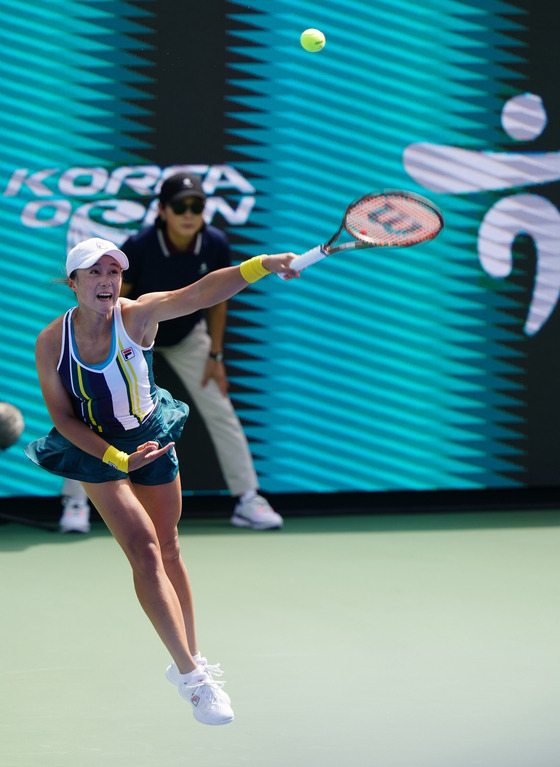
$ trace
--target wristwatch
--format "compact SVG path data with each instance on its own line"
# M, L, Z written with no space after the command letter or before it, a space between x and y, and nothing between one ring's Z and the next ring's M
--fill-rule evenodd
M209 355L210 359L211 359L217 362L222 362L224 358L223 350L219 352L215 353L210 352Z

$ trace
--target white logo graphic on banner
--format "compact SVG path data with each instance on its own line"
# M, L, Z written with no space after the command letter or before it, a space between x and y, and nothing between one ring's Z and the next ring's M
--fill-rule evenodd
M537 260L534 290L524 329L527 336L536 334L552 314L560 295L560 211L548 200L538 194L512 194L496 202L485 215L478 234L478 257L485 272L496 278L508 277L513 267L512 247L516 237L523 234L530 236L535 244ZM455 194L506 190L554 182L560 179L560 152L505 153L467 150L456 147L425 143L411 144L404 152L404 168L416 182L433 192ZM540 97L529 93L510 99L503 108L501 117L504 130L512 139L525 141L534 140L541 134L547 124L547 116Z
M156 196L166 178L178 172L190 172L201 176L207 197L204 213L205 222L210 223L218 212L229 225L238 226L246 224L256 201L254 187L234 167L227 165L177 165L163 169L154 165L141 166L121 166L110 171L102 167L72 167L61 171L54 169L30 170L26 168L16 169L12 174L3 195L9 197L32 193L36 198L26 203L21 214L21 222L29 228L41 228L68 225L67 236L68 250L86 238L99 237L110 240L119 246L138 229L155 221L158 212ZM221 194L233 195L236 202L232 203ZM94 199L75 206L79 198Z

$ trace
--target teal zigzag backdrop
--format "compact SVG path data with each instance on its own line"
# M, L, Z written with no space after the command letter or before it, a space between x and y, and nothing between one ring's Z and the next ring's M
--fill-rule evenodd
M0 217L3 235L4 286L2 304L4 320L0 331L4 358L0 378L0 399L13 403L23 411L26 427L21 444L45 433L52 427L40 395L33 359L34 340L40 330L72 303L72 295L66 287L53 282L64 275L63 267L69 226L86 200L104 196L103 192L93 194L91 168L99 168L99 176L115 167L137 162L140 150L149 142L149 133L138 118L146 113L142 89L147 77L147 68L139 53L146 53L146 43L136 36L144 34L147 13L141 4L95 0L91 3L54 1L27 3L24 15L19 3L7 1L0 6L1 145L0 174L2 190ZM61 484L58 480L32 468L21 451L14 448L2 455L1 493L22 495L47 493Z
M19 445L4 453L0 494L57 494L60 482L27 464L18 447L51 428L35 377L32 346L39 329L70 305L72 294L52 279L60 276L66 247L96 233L118 242L151 218L151 202L163 175L176 165L200 172L211 200L208 219L227 230L238 259L264 252L305 251L332 236L349 202L374 189L403 188L431 197L444 213L447 227L435 241L406 250L369 250L332 257L308 269L299 282L264 279L231 302L228 350L233 399L246 428L264 491L307 492L486 489L555 484L559 463L551 447L552 399L532 385L554 348L557 254L527 212L532 204L551 217L546 231L555 231L555 187L544 154L558 151L551 125L557 108L536 41L534 8L519 3L470 0L299 2L264 0L248 3L218 2L195 12L164 0L41 3L34 1L23 24L17 4L3 3L0 13L2 154L0 172L5 277L3 350L0 397L21 407L27 426ZM298 43L305 27L321 27L328 41L321 53L309 54ZM195 460L187 431L180 449L181 462ZM504 200L519 212L494 226ZM547 363L546 380L558 382L559 370ZM540 319L532 326L527 320L532 307ZM488 244L481 232L499 232Z
M524 356L514 333L516 293L508 289L490 298L477 262L474 236L485 202L436 199L445 212L448 227L440 239L410 251L364 251L351 257L335 257L309 271L299 285L281 291L273 281L264 283L258 294L240 297L241 306L259 306L264 317L261 355L248 370L266 382L259 399L262 420L250 429L262 452L261 468L273 479L274 489L350 490L475 488L516 483L521 461L516 429L522 417L516 397ZM256 254L264 240L271 248L305 250L334 233L346 204L374 188L409 188L420 192L403 167L403 151L418 140L464 146L492 145L496 129L492 127L506 92L522 85L512 66L524 54L516 37L523 19L510 7L456 2L331 4L278 2L272 21L264 1L250 5L260 12L234 14L239 26L230 49L242 59L233 65L230 85L240 90L229 99L231 112L247 125L231 132L229 147L238 155L237 166L258 178L260 208L253 217ZM329 42L321 55L309 55L293 44L303 18L318 18ZM244 399L255 403L252 391Z

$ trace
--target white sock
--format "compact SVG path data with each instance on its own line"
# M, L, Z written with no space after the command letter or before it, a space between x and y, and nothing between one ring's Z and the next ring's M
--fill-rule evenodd
M183 682L188 684L201 674L201 668L198 664L196 668L190 672L181 675L182 681Z

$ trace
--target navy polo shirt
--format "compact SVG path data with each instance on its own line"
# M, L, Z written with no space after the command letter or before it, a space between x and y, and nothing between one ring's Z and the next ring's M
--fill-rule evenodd
M142 230L128 239L121 248L129 260L129 269L123 273L123 280L132 287L128 297L133 299L145 293L179 289L194 283L208 273L231 265L230 248L225 234L215 227L205 225L196 235L188 250L184 251L176 251L165 236L158 223ZM161 322L155 342L156 346L174 346L186 336L204 315L202 310L179 318Z

